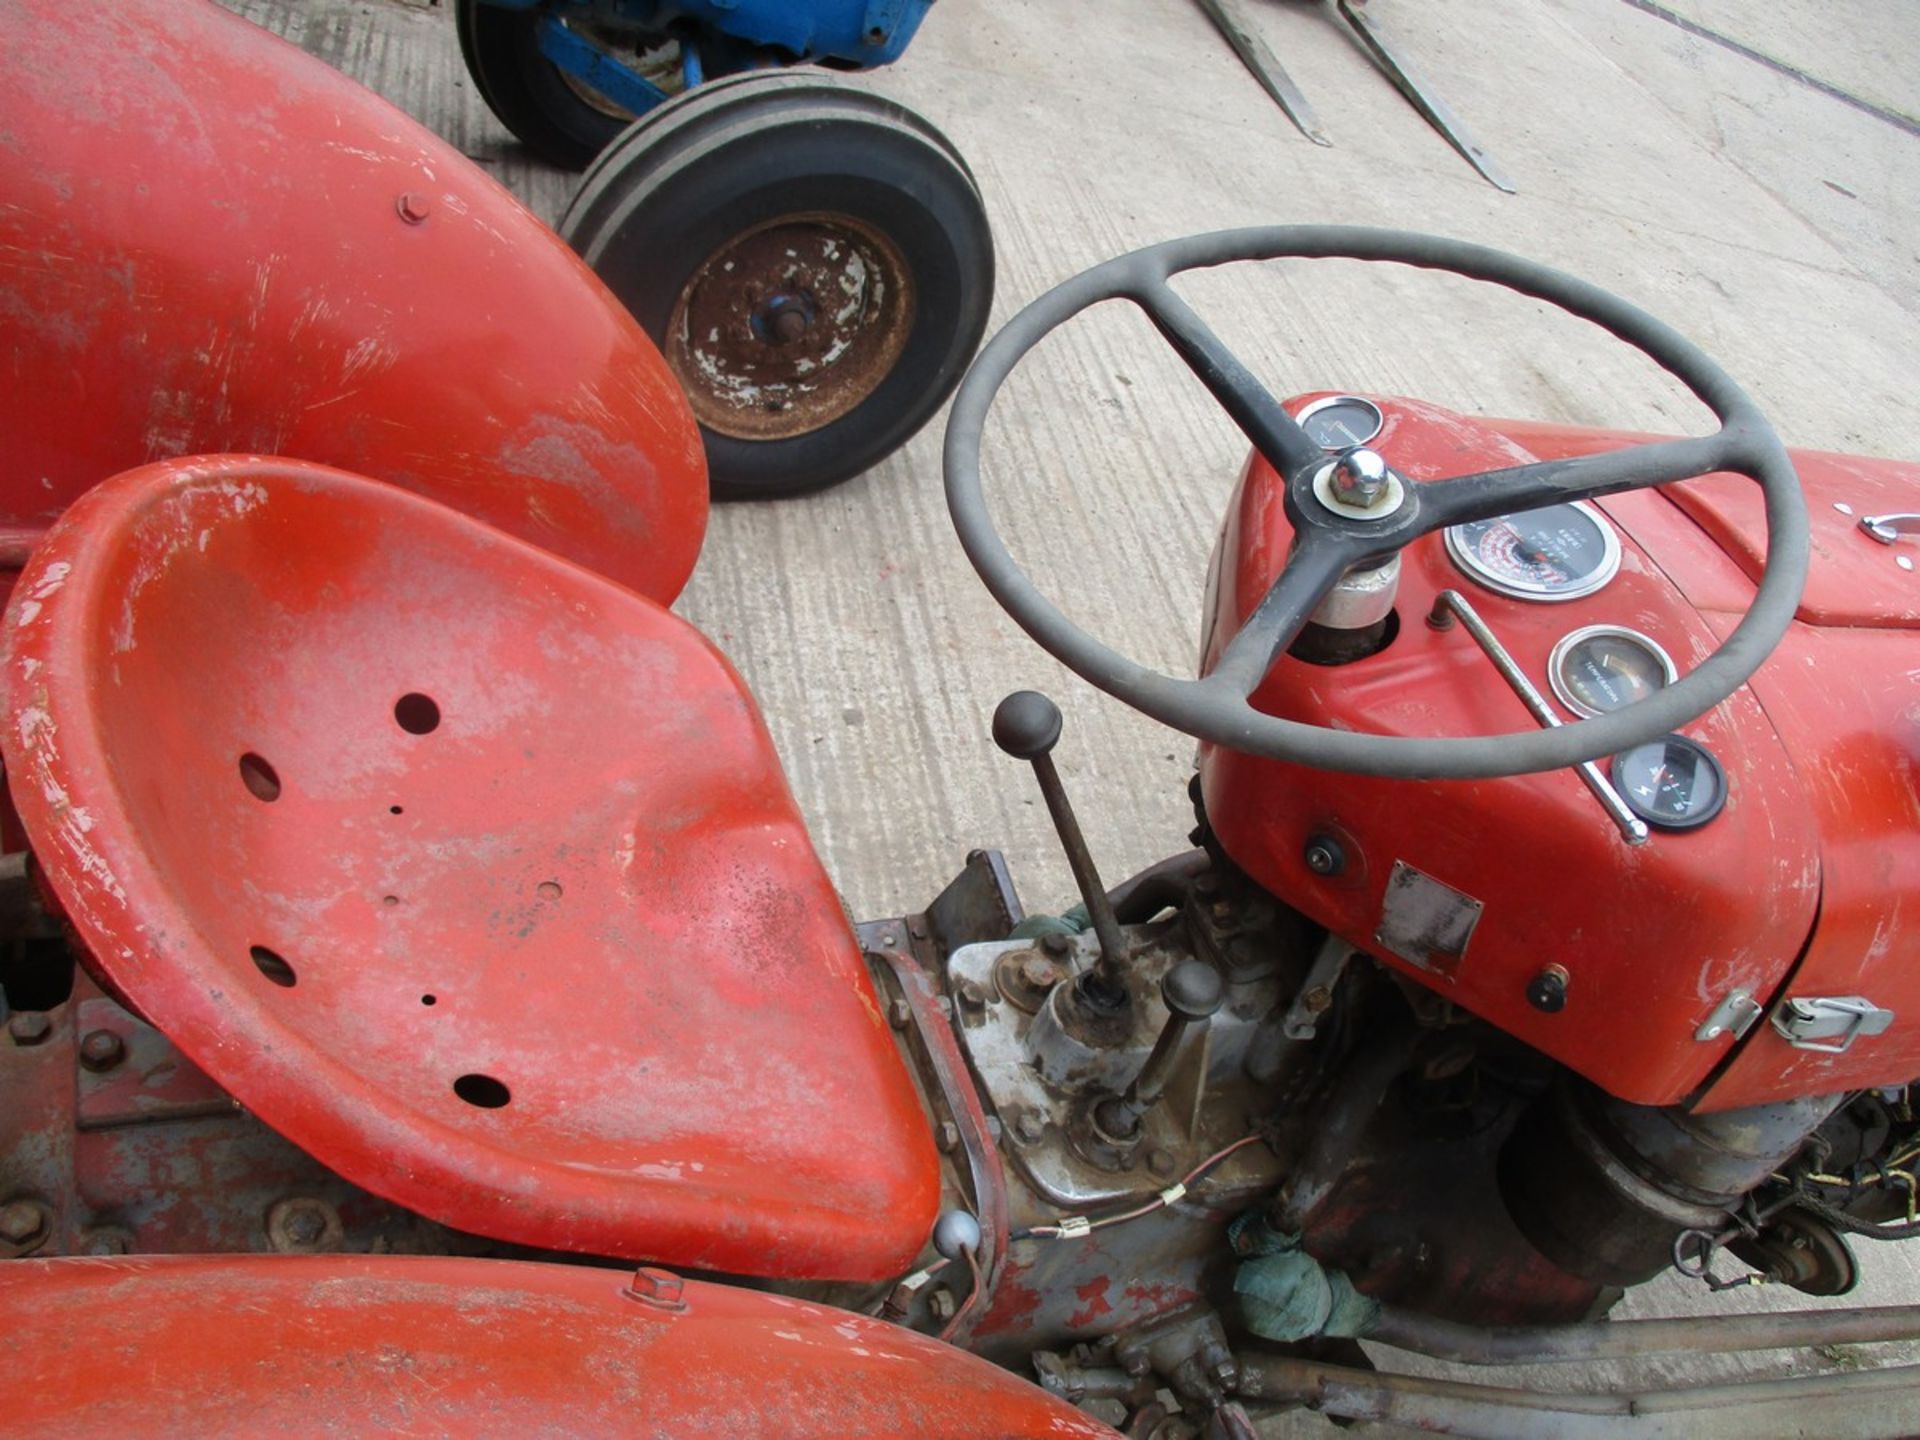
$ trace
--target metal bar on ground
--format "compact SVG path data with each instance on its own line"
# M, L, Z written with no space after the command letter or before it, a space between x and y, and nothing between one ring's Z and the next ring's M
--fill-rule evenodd
M1412 105L1461 153L1487 181L1506 193L1516 193L1516 188L1492 157L1474 140L1458 118L1354 0L1337 0L1338 9Z
M1308 139L1321 146L1330 147L1332 143L1322 130L1316 113L1264 40L1250 25L1235 0L1198 0L1200 4L1262 86Z

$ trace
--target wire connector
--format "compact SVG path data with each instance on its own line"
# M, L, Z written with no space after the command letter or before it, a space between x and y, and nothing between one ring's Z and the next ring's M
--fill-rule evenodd
M1162 1205L1170 1206L1176 1203L1187 1195L1188 1191L1185 1183L1177 1183L1159 1192L1159 1198Z
M1065 1239L1082 1238L1091 1233L1092 1221L1087 1216L1069 1216L1059 1221L1055 1229L1059 1238Z

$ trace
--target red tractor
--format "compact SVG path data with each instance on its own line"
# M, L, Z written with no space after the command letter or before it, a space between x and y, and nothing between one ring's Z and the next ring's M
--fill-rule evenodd
M1196 846L1109 891L1098 875L1050 757L1061 715L1029 691L1000 705L994 738L1033 767L1083 892L1078 913L1026 916L997 853L977 851L921 913L852 925L812 849L751 696L714 645L667 609L697 556L707 500L699 426L659 352L581 262L470 164L350 83L211 9L145 2L88 14L86 63L0 58L22 143L0 148L0 308L15 364L0 400L0 491L11 580L0 704L8 796L0 1097L0 1314L13 1341L8 1423L24 1433L301 1431L1236 1436L1292 1405L1464 1434L1747 1434L1813 1426L1834 1403L1914 1404L1912 1372L1890 1368L1695 1391L1575 1396L1375 1373L1359 1340L1474 1364L1920 1339L1920 1306L1604 1323L1624 1289L1662 1272L1844 1295L1856 1278L1849 1238L1916 1235L1920 980L1902 958L1920 887L1912 563L1920 467L1786 450L1738 384L1687 340L1624 301L1532 262L1435 237L1312 225L1201 236L1117 258L1044 295L988 345L956 398L945 458L959 537L994 595L1040 644L1106 692L1200 741ZM1216 547L1198 679L1151 673L1068 623L1009 559L981 493L980 440L999 383L1046 332L1109 298L1139 306L1254 445ZM1278 256L1360 258L1464 274L1565 308L1645 352L1720 417L1715 435L1678 441L1474 418L1401 397L1271 397L1167 283L1182 270Z

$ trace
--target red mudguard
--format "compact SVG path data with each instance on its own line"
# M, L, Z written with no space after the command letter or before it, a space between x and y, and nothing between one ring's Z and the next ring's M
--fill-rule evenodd
M552 232L457 151L339 72L206 0L119 0L107 5L0 0L0 407L0 586L63 508L108 476L156 459L214 451L282 454L341 466L427 494L666 602L680 590L700 548L707 503L702 443L683 398L655 349L616 300Z
M1115 1432L994 1365L908 1330L834 1309L742 1289L589 1268L436 1258L327 1256L12 1260L0 1274L0 1331L9 1336L7 1431L43 1437L264 1436L740 1437L744 1440L976 1440L981 1437L1111 1440Z

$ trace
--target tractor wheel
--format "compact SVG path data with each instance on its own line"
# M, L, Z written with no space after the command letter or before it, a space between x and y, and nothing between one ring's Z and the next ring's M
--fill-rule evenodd
M537 31L543 12L495 5L483 0L457 0L456 25L465 64L483 99L499 120L538 157L565 170L581 170L631 123L634 116L556 67L539 49ZM642 48L631 36L615 37L595 30L590 36L600 47L628 53ZM620 57L632 61L631 52Z
M585 176L559 228L659 344L701 424L716 499L770 498L804 493L845 481L889 455L923 426L952 392L979 343L990 309L994 266L991 236L980 195L965 161L932 125L898 104L809 75L757 74L712 82L650 113L628 130Z

